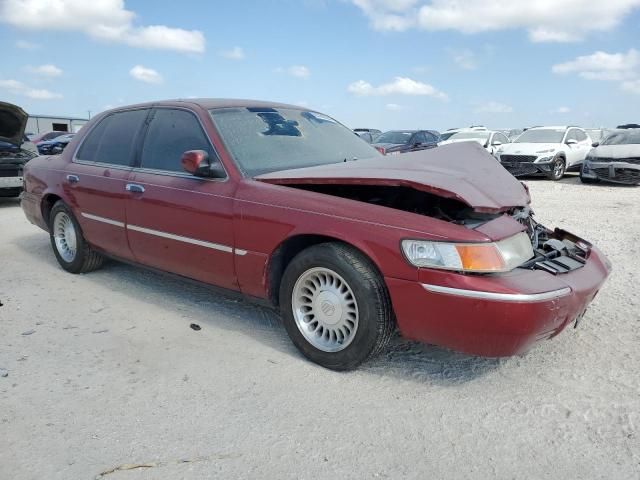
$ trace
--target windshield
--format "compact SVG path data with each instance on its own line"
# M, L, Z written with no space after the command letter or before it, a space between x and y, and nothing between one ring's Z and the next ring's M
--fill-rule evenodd
M449 136L448 139L451 140L476 140L474 139L481 140L487 140L490 134L489 132L483 132L476 131L472 132L459 132Z
M533 129L523 132L513 143L561 143L564 136L565 130L563 129L552 129Z
M258 108L227 108L210 110L210 114L227 148L239 166L246 174L253 176L275 171L299 168L381 156L375 149L361 139L350 130L329 117L315 112L293 109L260 107Z
M628 129L630 130L618 131L610 134L602 143L602 145L621 145L636 144L640 144L640 129Z
M408 143L410 139L414 132L410 131L389 131L382 134L376 138L376 143L404 144Z

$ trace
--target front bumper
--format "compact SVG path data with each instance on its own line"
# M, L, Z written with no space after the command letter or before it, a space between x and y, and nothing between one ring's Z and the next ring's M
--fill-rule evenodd
M8 188L12 189L17 188L22 188L23 184L23 176L17 176L15 177L0 177L0 189Z
M550 176L553 171L553 160L543 161L537 163L535 162L521 162L503 161L499 156L498 158L502 166L508 170L513 175L517 177L520 176L538 176L536 175Z
M386 278L399 328L403 335L409 338L476 355L493 357L514 355L524 353L538 341L553 337L582 315L599 290L609 273L610 265L602 253L593 247L591 254L584 267L565 274L555 275L539 270L518 269L503 275L469 275L421 269L418 282L390 278Z
M640 184L640 166L639 164L622 161L608 162L599 162L586 159L583 164L581 174L582 178L596 179L610 182L635 185Z

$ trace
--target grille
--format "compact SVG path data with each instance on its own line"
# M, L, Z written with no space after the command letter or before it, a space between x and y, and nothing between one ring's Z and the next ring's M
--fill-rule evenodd
M500 155L500 159L502 162L519 163L529 163L534 162L537 158L537 156L523 155Z
M640 183L640 170L627 168L615 168L612 176L609 168L594 168L592 170L598 178L615 181L633 183Z
M592 159L592 161L597 162L624 162L633 164L640 165L640 157L622 158L612 158L604 157L602 158L599 157Z
M538 170L534 165L526 165L510 166L503 165L512 175L517 176L529 175L533 174L538 173Z
M22 175L22 170L18 168L0 168L0 177L17 177Z

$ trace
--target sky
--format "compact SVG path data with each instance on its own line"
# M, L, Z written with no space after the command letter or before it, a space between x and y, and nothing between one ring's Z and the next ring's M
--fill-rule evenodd
M335 117L347 126L392 129L418 128L442 130L478 124L493 128L518 128L534 125L580 125L586 127L609 127L624 123L640 123L640 0L422 0L186 0L166 2L143 0L0 0L0 42L3 57L0 66L0 100L20 105L30 114L63 115L85 117L116 106L154 100L195 97L245 98L292 103L312 108Z

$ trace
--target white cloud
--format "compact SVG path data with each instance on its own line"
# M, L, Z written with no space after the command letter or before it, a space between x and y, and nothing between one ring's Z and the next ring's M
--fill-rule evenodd
M479 105L475 110L476 113L509 113L513 112L513 108L511 106L501 103L493 101L489 101L489 102Z
M628 52L610 54L602 51L598 51L590 55L580 56L573 60L564 63L553 65L552 72L559 74L563 74L576 73L583 78L593 80L623 80L631 78L637 75L637 71L640 70L640 52L631 48Z
M27 41L23 40L17 40L15 43L16 47L17 47L24 50L35 50L41 47L40 46L40 45Z
M392 82L375 87L367 81L361 80L354 82L348 86L348 91L359 96L383 96L396 94L403 95L431 96L443 100L447 100L447 95L428 84L405 77L395 77Z
M80 31L93 38L143 48L171 50L188 53L201 53L205 51L205 38L201 31L167 27L163 25L140 26L134 25L135 12L125 9L124 0L3 0L0 4L0 20L17 28L36 30Z
M398 104L393 103L389 103L387 104L386 105L386 109L390 111L398 111L403 110L404 107Z
M232 60L242 60L246 57L244 51L241 47L237 46L236 46L232 48L233 49L223 51L219 54L225 58Z
M163 82L163 78L156 70L142 66L143 65L135 65L129 72L130 76L137 80L145 83L154 84L159 84Z
M598 51L590 55L580 56L573 60L563 63L553 65L552 72L560 75L575 74L587 80L615 81L620 83L620 87L625 91L633 93L640 93L640 89L637 87L640 82L640 52L632 48L625 53L610 53Z
M483 0L351 0L370 20L372 27L377 30L403 31L412 28L419 28L430 31L453 30L469 34L490 31L520 29L525 29L528 33L530 40L536 42L566 42L582 40L590 32L611 30L635 9L640 6L640 0L611 0L607 2L598 2L590 0L545 0L541 1L523 0L497 0L490 2Z
M16 95L24 96L29 98L41 100L59 99L62 98L62 94L55 93L45 89L39 89L33 88L19 81L11 79L0 80L0 88L8 91Z
M308 78L311 74L310 70L308 67L300 65L296 65L285 68L279 67L274 70L278 73L285 73L292 76L299 78Z
M640 95L640 78L634 80L626 81L621 84L621 88L626 91Z
M550 111L550 113L555 114L564 114L572 112L570 111L572 110L568 107L564 106L560 106L560 107L554 109Z
M477 68L477 64L476 57L473 51L469 49L459 50L453 50L448 50L450 55L455 64L462 69L467 70L473 70Z
M45 64L36 67L30 66L26 67L28 71L34 74L46 77L57 77L63 75L63 70L56 66L51 64Z

